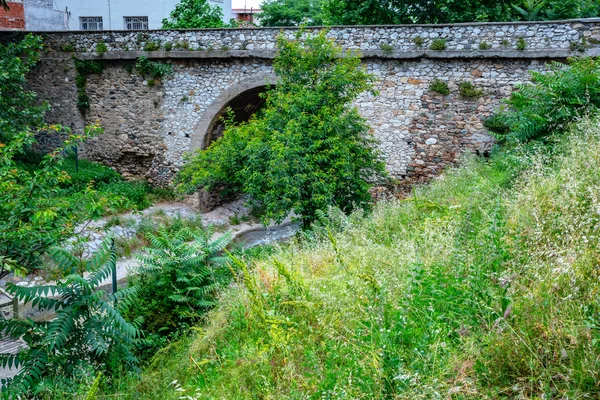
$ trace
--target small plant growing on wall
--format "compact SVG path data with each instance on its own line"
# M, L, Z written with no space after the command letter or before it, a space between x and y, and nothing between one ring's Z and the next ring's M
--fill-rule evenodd
M98 55L102 55L108 51L108 48L106 44L102 41L101 41L97 43L96 48L96 52Z
M480 50L488 50L493 46L485 41L482 41L478 46Z
M155 81L167 75L172 73L172 67L171 65L158 62L154 62L145 57L140 57L137 61L135 66L138 72L144 77L148 76L156 83ZM150 87L150 79L148 83Z
M148 42L144 47L144 51L156 51L160 50L160 43L156 42Z
M448 95L450 92L447 82L444 81L438 78L437 78L430 82L429 89L430 91L436 93L443 95Z
M500 42L501 46L505 47L509 47L510 45L510 43L508 39L504 39Z
M415 36L417 37L413 38L413 42L418 48L422 48L425 42L424 38L420 36Z
M89 99L86 88L87 88L87 84L88 76L92 74L100 74L103 70L104 66L101 62L85 60L80 60L74 59L75 67L77 74L76 78L77 96L77 107L83 115L90 108Z
M165 42L164 49L166 51L171 51L173 47L173 46L171 42L167 42L166 44Z
M433 40L430 46L430 49L436 51L442 51L446 49L447 47L447 40L445 39L439 38Z
M394 47L391 45L387 43L381 43L380 45L380 49L386 54L390 54L394 51Z
M468 98L476 98L481 97L482 93L484 92L480 89L476 88L472 83L468 81L464 81L459 84L459 92L461 96Z
M70 43L65 43L60 46L61 51L66 52L74 52L75 50L74 45Z
M527 47L527 43L525 39L526 38L520 37L517 39L516 46L517 50L522 51Z

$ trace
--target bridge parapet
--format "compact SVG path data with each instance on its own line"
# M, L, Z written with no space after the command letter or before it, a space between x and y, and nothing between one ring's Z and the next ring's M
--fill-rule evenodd
M364 57L387 58L549 58L580 54L585 52L595 56L600 54L600 18L543 22L481 23L442 25L349 26L329 27L328 35L347 50L360 50ZM163 30L140 31L64 32L44 32L45 43L52 53L82 53L87 58L124 59L145 55L155 58L271 58L275 55L276 39L280 33L291 38L297 33L298 28L255 28L251 29L208 29L175 31ZM436 50L429 49L436 39L445 39L445 50ZM106 44L106 51L101 54L96 53L99 42ZM305 32L314 32L322 28L310 27Z

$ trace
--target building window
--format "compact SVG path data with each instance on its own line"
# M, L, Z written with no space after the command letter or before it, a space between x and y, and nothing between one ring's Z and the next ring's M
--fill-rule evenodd
M94 31L103 30L103 18L101 17L80 17L80 29L83 30L90 31Z
M124 17L124 29L127 30L147 30L148 28L148 17Z

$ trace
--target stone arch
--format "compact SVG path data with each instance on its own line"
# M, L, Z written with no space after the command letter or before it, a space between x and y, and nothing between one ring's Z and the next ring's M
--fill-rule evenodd
M203 113L198 124L195 129L191 138L190 151L200 148L205 148L210 140L209 136L218 122L224 111L231 103L245 95L255 95L259 92L263 91L268 85L276 83L276 78L274 74L266 74L249 78L236 83L223 91Z

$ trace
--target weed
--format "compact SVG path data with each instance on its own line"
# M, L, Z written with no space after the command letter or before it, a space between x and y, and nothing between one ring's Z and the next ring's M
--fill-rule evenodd
M417 36L413 38L413 42L418 48L422 48L423 47L425 42L424 38L420 36Z
M170 42L166 42L164 45L164 50L168 52L172 50L173 48L173 44Z
M387 43L381 43L380 46L380 48L384 53L389 55L389 54L393 53L394 49L395 48L391 45Z
M521 37L519 37L516 42L516 49L520 51L522 51L526 49L527 45L525 38Z
M150 42L146 43L143 49L143 50L148 52L161 50L160 49L160 42Z
M106 44L102 41L101 41L97 43L95 51L96 50L97 55L102 55L108 51L108 48Z
M438 38L433 40L430 46L430 49L436 51L442 51L446 49L447 47L447 39Z
M230 216L229 219L229 224L233 226L238 225L242 222L241 221L240 217L236 214L237 215Z
M446 95L450 94L450 91L447 82L442 80L438 78L437 78L432 81L431 82L429 86L429 90L435 93L441 94L442 95Z
M75 50L75 48L73 44L69 43L65 43L60 46L61 51L66 52L74 52Z
M481 43L480 41L478 48L481 50L487 50L491 49L492 45L484 41L482 41Z
M506 47L510 47L510 41L507 39L502 39L500 43L502 45L500 46Z
M475 87L472 82L466 81L459 83L459 92L461 96L468 98L477 98L482 96L483 92L482 90Z

